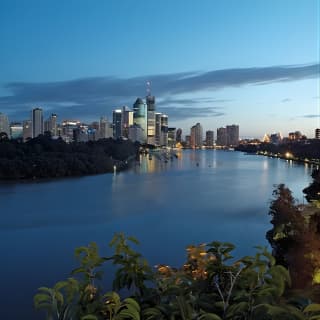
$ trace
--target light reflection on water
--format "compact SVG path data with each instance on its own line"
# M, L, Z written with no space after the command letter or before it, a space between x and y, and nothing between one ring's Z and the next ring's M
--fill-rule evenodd
M5 259L0 268L6 276L2 283L6 290L6 296L1 299L3 306L14 305L10 297L15 297L14 301L21 301L21 309L2 307L3 313L10 309L10 319L18 318L22 315L26 318L35 318L32 312L32 298L35 288L44 285L52 285L56 280L65 278L74 266L72 255L74 248L95 241L106 251L108 242L114 233L121 231L137 237L141 242L140 250L153 264L164 263L177 266L182 263L185 255L184 249L187 244L208 242L214 240L235 242L237 249L236 254L241 255L254 253L252 247L259 244L266 245L265 233L270 227L267 212L273 189L275 184L284 183L288 185L298 199L302 200L302 190L310 181L310 168L299 164L253 155L246 155L236 152L206 150L189 150L182 152L165 162L162 156L154 154L151 161L148 156L141 156L140 163L127 172L45 182L16 184L12 183L0 184L0 193L1 221L0 228L0 249ZM22 264L26 273L20 272Z

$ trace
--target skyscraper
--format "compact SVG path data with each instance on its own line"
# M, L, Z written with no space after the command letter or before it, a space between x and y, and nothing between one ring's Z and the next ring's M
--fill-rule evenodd
M115 139L119 139L121 136L122 138L122 111L121 109L117 109L113 111L113 138Z
M52 136L57 136L57 115L55 114L51 114L51 115L44 123L44 131L50 132Z
M3 132L7 134L8 138L10 138L10 130L8 117L5 114L1 113L0 114L0 133Z
M155 144L156 146L160 146L161 144L161 113L155 113Z
M209 147L213 147L214 145L214 132L212 130L208 130L207 132L206 130L206 146Z
M99 127L99 136L101 139L112 138L113 136L113 127L111 123L110 124L106 117L102 117L100 118Z
M128 138L129 134L129 128L132 124L133 126L133 111L131 111L128 107L124 106L123 105L122 112L122 135L127 138Z
M43 134L44 130L43 122L43 113L41 108L36 108L32 110L32 138L34 138L41 134Z
M227 129L224 127L222 127L217 129L217 140L216 142L218 146L227 146Z
M239 127L240 126L232 124L234 125L228 125L226 126L227 134L227 145L230 146L238 146L239 142Z
M134 124L139 125L143 131L143 143L146 143L147 141L147 106L143 101L141 98L137 98L133 106L133 120Z
M168 128L168 146L172 148L174 148L176 145L176 128Z
M182 141L182 129L180 128L178 128L176 132L176 141L177 143L181 143Z
M165 146L167 146L168 142L168 116L163 114L161 114L160 122L161 126L161 132L160 145Z
M147 108L147 140L148 144L155 144L155 97L150 95L149 94L146 98Z
M315 139L320 139L320 128L316 128L315 131Z
M203 132L202 127L200 123L198 123L191 128L190 141L191 139L190 143L192 148L201 148L202 146L203 136Z

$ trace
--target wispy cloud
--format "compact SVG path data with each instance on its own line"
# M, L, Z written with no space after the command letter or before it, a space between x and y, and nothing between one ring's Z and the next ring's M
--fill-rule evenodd
M172 106L176 112L176 117L186 117L186 113L178 111L178 108L193 107L201 111L201 103L211 104L227 102L208 98L201 100L181 98L181 95L191 94L202 91L213 91L228 87L238 87L246 85L262 85L277 82L286 82L319 77L319 64L304 65L274 66L267 67L228 69L200 72L195 71L191 72L154 75L149 75L129 78L105 77L84 78L67 81L63 81L39 83L15 82L6 84L5 88L13 94L0 97L0 110L16 117L26 116L26 110L30 110L34 106L39 105L50 111L59 113L62 117L95 117L109 113L115 106L126 105L131 106L137 96L144 95L146 82L151 80L153 92L159 97L163 97L159 101L159 106L164 107ZM214 108L210 108L212 115L216 112Z
M200 118L207 117L217 117L225 115L225 113L218 108L210 107L198 107L194 108L178 107L165 107L161 109L163 113L168 113L166 114L170 115L170 119L175 120L179 120L184 119L202 117Z
M288 98L283 99L281 101L282 103L286 103L292 101L292 99Z
M308 114L310 115L306 115L300 116L303 118L320 118L320 113L319 115L313 114Z

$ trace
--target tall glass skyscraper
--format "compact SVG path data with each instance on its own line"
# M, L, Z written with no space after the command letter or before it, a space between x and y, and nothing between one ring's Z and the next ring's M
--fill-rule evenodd
M154 96L149 95L146 97L147 109L147 142L150 144L154 145L155 143L155 98Z
M113 111L113 135L114 139L118 139L118 138L122 137L122 110L120 109L118 109Z
M143 131L143 140L145 144L147 141L147 106L143 101L141 98L137 98L133 106L133 120L134 124L139 125Z

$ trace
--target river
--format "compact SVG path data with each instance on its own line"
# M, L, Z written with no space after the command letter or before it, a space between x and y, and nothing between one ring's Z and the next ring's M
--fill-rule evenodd
M253 245L267 245L265 234L270 227L268 209L275 184L284 183L290 188L297 199L303 201L302 189L311 181L311 168L294 162L228 151L202 150L185 150L166 163L153 156L151 161L148 157L142 156L141 163L127 172L49 181L0 184L0 198L1 222L0 227L1 277L1 303L2 319L32 319L41 318L33 312L32 299L39 286L52 286L56 281L65 279L76 265L73 255L74 248L94 241L98 243L103 255L111 254L108 244L115 232L124 232L128 235L133 235L140 240L139 250L152 264L163 263L178 267L184 260L186 246L215 240L233 242L237 247L235 254L239 256L254 253Z

